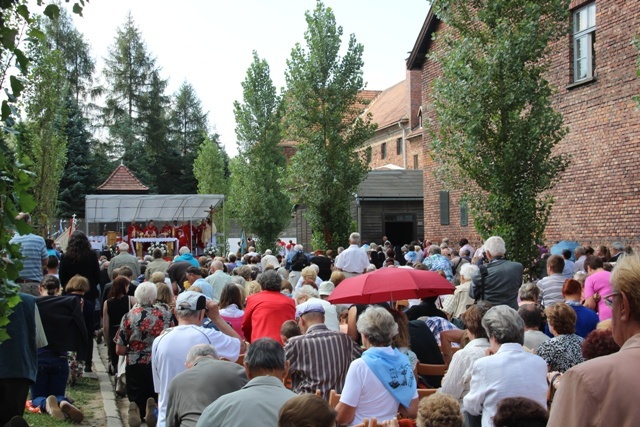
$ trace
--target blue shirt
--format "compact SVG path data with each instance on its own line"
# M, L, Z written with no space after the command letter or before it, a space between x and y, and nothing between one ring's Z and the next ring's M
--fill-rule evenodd
M40 236L30 233L31 234L21 235L17 234L10 240L10 244L21 244L20 251L23 257L20 261L23 267L19 274L20 279L36 282L41 282L43 277L43 267L42 260L48 260L49 255L47 251L44 239Z

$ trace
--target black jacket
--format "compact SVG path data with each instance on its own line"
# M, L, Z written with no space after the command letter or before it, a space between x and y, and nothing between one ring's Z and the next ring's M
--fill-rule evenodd
M89 343L88 336L82 311L80 305L80 299L72 295L66 296L49 296L37 297L36 302L48 343L47 348L58 353L65 353L68 351L76 351L78 360L85 360L87 355Z

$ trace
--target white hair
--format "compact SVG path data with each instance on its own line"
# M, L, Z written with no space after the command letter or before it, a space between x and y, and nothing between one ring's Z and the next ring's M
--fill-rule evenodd
M375 265L370 263L368 267L366 268L366 272L372 272L376 270L376 266Z
M319 298L319 295L318 290L313 287L309 285L305 285L297 289L294 293L294 299L297 301L300 297L305 296L309 298Z
M493 236L488 239L484 242L484 247L486 251L490 252L492 257L501 256L505 255L506 249L505 242L501 237L497 236Z
M157 287L154 283L146 281L137 286L135 292L135 297L140 305L152 305L156 302L157 298Z
M182 246L179 250L179 254L182 255L186 254L191 252L189 248L186 246Z
M129 246L128 243L124 242L122 242L118 245L118 249L122 252L127 252L129 250Z
M359 244L360 242L360 234L355 232L350 234L349 239L350 243L355 244Z
M210 344L199 344L192 347L189 351L187 355L186 361L187 365L193 365L198 358L205 357L211 357L215 359L219 359L219 356L215 348Z
M303 246L299 244L297 244L294 246L294 250L297 251L301 251L303 250Z
M471 279L474 272L479 270L479 268L477 265L470 263L466 263L461 266L460 272L460 276L470 280Z
M310 267L314 269L316 273L316 276L319 272L319 266L315 264L311 264Z

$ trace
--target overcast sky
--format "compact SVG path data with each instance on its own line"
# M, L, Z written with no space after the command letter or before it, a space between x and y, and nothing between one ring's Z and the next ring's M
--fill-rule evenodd
M169 80L168 93L174 93L184 80L193 85L209 118L210 125L217 130L228 153L233 157L237 152L233 106L233 101L242 99L241 83L251 62L253 49L269 62L273 81L278 88L284 87L286 60L296 42L304 42L303 37L306 26L304 12L315 7L315 0L182 0L178 1L156 0L92 0L87 4L82 17L75 17L76 25L90 43L100 71L108 48L113 42L117 27L121 26L130 10L149 50L162 70L162 76ZM333 9L338 24L344 28L343 45L347 43L349 34L354 33L358 42L364 44L364 77L368 89L384 90L405 78L405 61L415 42L429 7L426 0L325 0L325 5Z

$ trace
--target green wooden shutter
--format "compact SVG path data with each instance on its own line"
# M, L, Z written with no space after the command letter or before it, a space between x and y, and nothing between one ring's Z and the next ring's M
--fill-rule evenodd
M449 191L440 191L440 225L450 225L449 199Z

